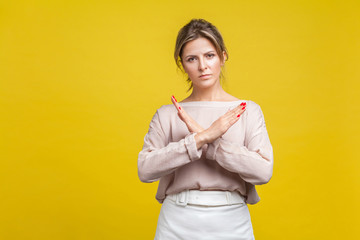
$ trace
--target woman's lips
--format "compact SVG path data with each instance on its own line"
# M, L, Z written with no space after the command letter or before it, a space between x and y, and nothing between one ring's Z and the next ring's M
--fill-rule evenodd
M202 79L206 79L210 77L211 75L212 74L207 74L205 75L201 75L200 78Z

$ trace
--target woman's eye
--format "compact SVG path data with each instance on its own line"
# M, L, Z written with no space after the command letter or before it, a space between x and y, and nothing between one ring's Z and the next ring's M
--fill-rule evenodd
M194 59L192 58L188 58L188 60L186 61L190 62Z
M211 57L215 56L215 54L210 54L207 56Z

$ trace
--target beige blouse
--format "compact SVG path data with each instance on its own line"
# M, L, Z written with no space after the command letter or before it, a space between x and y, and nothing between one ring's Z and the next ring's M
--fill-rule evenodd
M247 204L256 204L260 199L254 186L265 184L271 179L273 170L273 149L267 131L263 114L259 105L249 99L229 102L211 101L199 101L179 103L191 117L205 129L221 116L226 113L228 109L233 109L242 102L248 103L246 109L237 122L223 135L210 144L205 144L202 148L197 149L194 137L196 133L190 133L186 125L178 116L177 110L173 104L161 106L153 116L147 133L144 138L144 145L138 156L138 175L141 181L148 183L160 180L156 196L157 202L162 203L167 195L180 192L187 189L206 190L220 190L237 191L244 196Z

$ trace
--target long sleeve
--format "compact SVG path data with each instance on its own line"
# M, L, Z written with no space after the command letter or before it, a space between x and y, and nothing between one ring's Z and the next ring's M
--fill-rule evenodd
M263 113L259 105L252 103L254 110L249 112L247 118L247 125L245 133L245 146L241 144L227 141L221 137L209 144L206 154L207 159L215 160L224 168L232 172L238 173L243 180L254 185L261 185L267 183L271 179L273 170L273 149L267 132Z
M202 148L198 149L197 150L195 138L196 133L190 133L178 142L171 142L166 145L168 139L165 134L161 126L159 115L159 111L156 111L150 123L148 132L144 138L144 145L138 156L138 176L142 182L151 182L158 181L163 176L170 174L178 168L193 161L200 159L202 152Z

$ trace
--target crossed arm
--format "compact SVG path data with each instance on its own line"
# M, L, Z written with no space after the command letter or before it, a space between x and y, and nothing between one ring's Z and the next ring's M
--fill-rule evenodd
M181 107L173 96L172 96L171 100L175 106L178 111L178 115L180 118L186 125L190 133L196 133L195 138L196 144L198 149L202 147L204 144L211 143L217 139L225 133L232 125L238 121L241 115L246 109L246 102L242 103L234 109L228 111L214 122L208 129L204 129L194 120L189 116L185 110Z
M212 160L216 160L221 166L229 171L237 173L245 181L255 185L259 185L267 183L272 176L273 160L273 153L266 129L263 115L259 105L252 113L251 121L247 127L245 145L238 143L227 141L220 137L236 122L244 111L247 105L243 103L233 109L228 111L214 122L208 129L203 128L185 112L172 96L172 101L178 112L178 116L186 125L190 133L183 139L178 142L170 142L166 147L164 143L165 134L162 130L159 120L158 114L156 113L150 125L150 129L144 140L144 145L142 150L139 154L138 163L138 173L141 181L146 182L151 182L159 180L163 176L168 175L180 167L193 161L200 159L202 152L202 145L209 144L206 153L206 158Z

